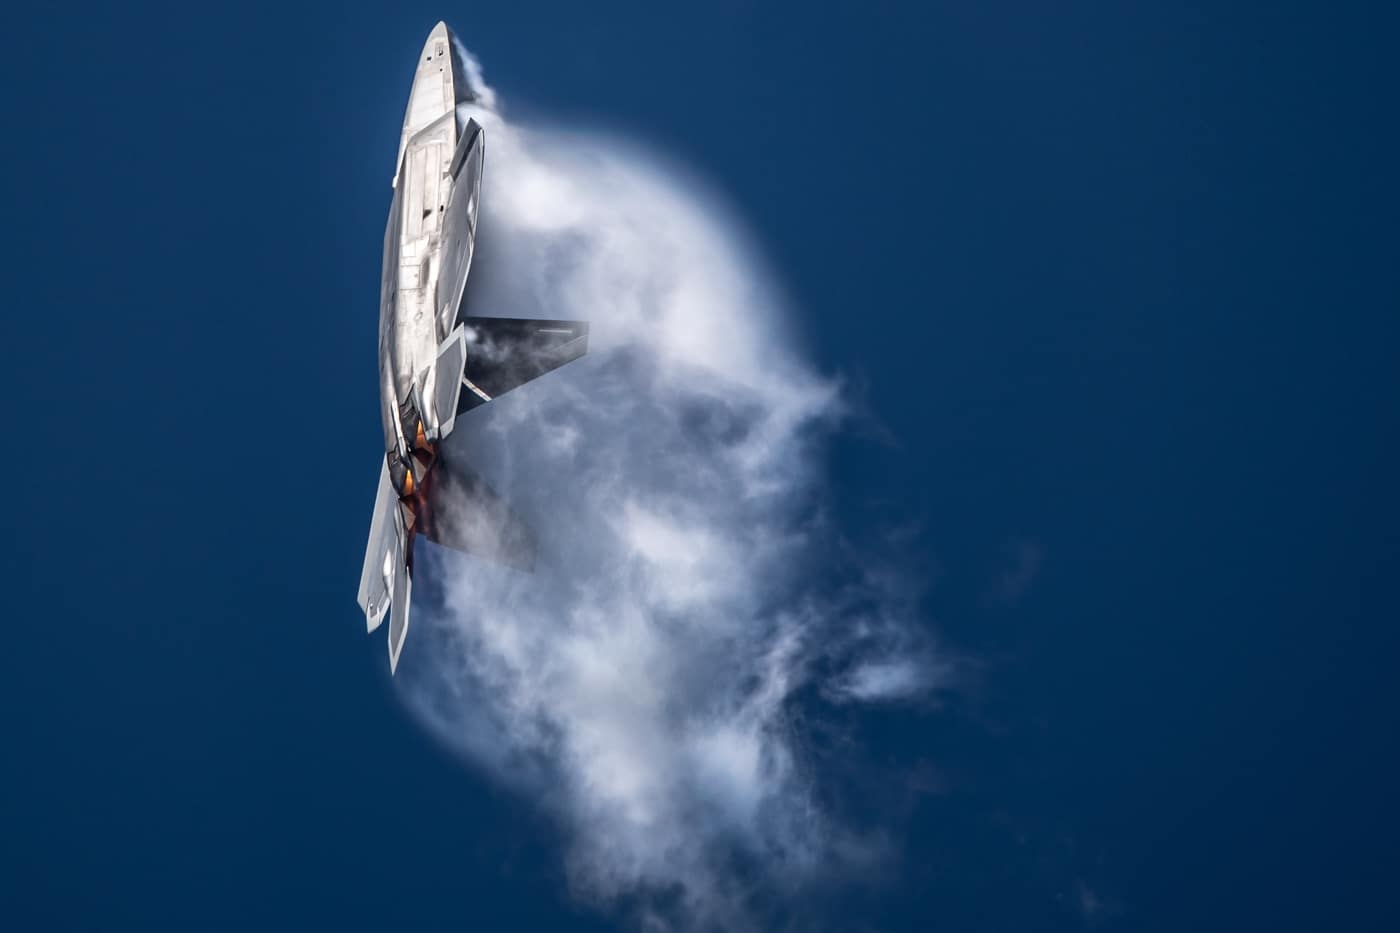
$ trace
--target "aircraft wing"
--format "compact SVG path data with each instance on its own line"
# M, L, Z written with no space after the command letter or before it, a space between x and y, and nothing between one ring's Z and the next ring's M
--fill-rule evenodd
M463 376L463 389L459 397L457 413L461 414L587 353L588 322L572 321L471 317L463 317L461 322L465 329L466 361Z

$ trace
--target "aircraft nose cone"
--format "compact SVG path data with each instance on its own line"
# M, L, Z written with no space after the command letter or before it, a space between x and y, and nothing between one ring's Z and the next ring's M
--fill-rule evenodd
M462 57L454 35L445 22L440 21L429 34L420 53L411 87L395 164L394 182L396 186L408 140L415 134L454 110L457 104L478 100L478 90L472 86L470 72Z
M428 35L423 48L423 60L429 61L437 57L439 52L446 54L446 50L450 49L454 35L445 22L439 22Z

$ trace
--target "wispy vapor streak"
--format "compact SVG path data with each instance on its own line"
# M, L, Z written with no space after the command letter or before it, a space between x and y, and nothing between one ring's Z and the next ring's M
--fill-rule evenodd
M622 895L682 905L660 920L743 925L742 906L751 884L797 885L852 848L850 836L819 808L792 705L800 688L842 704L905 697L937 684L900 583L835 587L823 578L825 539L819 453L840 411L840 387L804 362L786 332L780 295L731 223L705 198L639 153L604 137L510 124L491 108L471 108L488 133L480 241L467 299L473 314L588 319L592 325L588 356L468 415L452 441L540 534L541 558L533 575L425 547L430 573L444 580L439 606L421 605L399 679L410 707L434 734L503 782L533 796L558 817L571 844L565 859L577 894L602 903Z

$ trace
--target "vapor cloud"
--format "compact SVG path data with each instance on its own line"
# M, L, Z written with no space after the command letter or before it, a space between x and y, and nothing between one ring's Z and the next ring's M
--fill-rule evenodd
M427 546L426 575L443 582L423 589L397 682L410 709L435 737L557 817L569 846L563 858L576 895L604 906L624 898L657 926L745 926L745 905L756 888L792 890L870 851L860 835L819 804L821 777L804 748L803 719L815 708L918 696L946 682L915 616L916 590L896 572L867 573L834 567L822 489L820 446L842 417L841 385L804 362L787 327L783 298L735 225L695 186L616 138L510 123L491 107L468 108L487 131L480 242L467 297L473 314L591 320L588 356L465 416L450 449L469 459L540 534L537 572L526 575Z

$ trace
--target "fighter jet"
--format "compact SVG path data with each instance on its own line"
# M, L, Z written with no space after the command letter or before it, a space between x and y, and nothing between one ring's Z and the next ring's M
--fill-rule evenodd
M416 537L526 571L533 569L535 546L532 532L458 455L447 456L442 443L453 432L458 418L504 393L583 355L587 350L588 323L475 316L463 304L476 241L485 141L484 127L460 112L478 99L454 36L441 22L431 32L418 59L399 144L384 248L379 327L379 367L384 455L357 599L372 633L389 613L388 649L391 673L396 670L408 630Z

